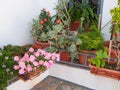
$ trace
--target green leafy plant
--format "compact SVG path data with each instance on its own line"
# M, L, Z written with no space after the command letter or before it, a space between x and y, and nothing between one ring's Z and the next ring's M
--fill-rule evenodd
M92 25L89 30L88 32L85 32L81 34L81 33L78 34L78 38L81 39L82 43L82 44L78 46L79 51L86 50L98 50L103 49L103 41L104 41L103 37L99 31L96 26Z
M0 48L0 68L1 66L0 71L0 75L1 79L0 80L0 90L3 90L7 85L8 80L10 80L16 76L17 76L17 72L13 69L13 66L15 63L13 59L14 56L17 55L23 55L24 53L28 51L28 47L32 46L30 45L20 46L8 44L9 45L7 45L2 48Z
M10 47L8 51L8 48L7 50L5 49L1 49L0 52L0 68L1 66L0 71L0 75L1 79L0 80L0 90L4 89L7 85L7 81L11 79L17 75L12 66L14 65L13 56L13 52L10 51Z
M68 12L70 16L72 22L73 21L78 20L80 24L78 25L83 24L83 28L86 29L88 29L90 26L92 24L97 26L98 20L98 15L97 15L95 11L94 13L94 8L96 8L90 5L88 5L90 4L85 1L87 0L84 0L81 2L74 0L70 0L68 8ZM82 23L81 21L81 17L84 19Z
M105 66L105 62L104 59L107 58L108 58L107 52L104 50L100 50L98 51L97 51L95 55L96 55L95 58L92 58L88 60L89 62L97 67L104 67Z
M120 32L120 6L119 6L115 7L115 8L110 10L110 12L112 16L112 24L116 25L114 27L114 33L118 32L119 30Z

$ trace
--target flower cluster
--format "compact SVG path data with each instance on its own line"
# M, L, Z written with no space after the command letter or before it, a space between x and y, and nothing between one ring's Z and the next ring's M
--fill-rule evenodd
M13 70L18 70L19 74L31 73L29 72L34 71L38 68L42 69L40 68L46 68L47 69L51 67L55 61L59 61L60 60L59 55L60 54L53 53L49 53L42 49L35 50L31 47L28 52L23 55L25 56L19 57L21 56L16 56L15 55L14 60L17 64L15 64L13 68L15 69Z

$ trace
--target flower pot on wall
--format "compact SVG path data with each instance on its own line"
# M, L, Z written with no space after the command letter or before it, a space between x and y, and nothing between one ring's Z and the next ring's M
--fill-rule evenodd
M25 73L27 74L22 74L17 76L22 80L26 82L26 81L30 79L30 77L29 73Z
M60 53L60 60L70 62L71 60L71 59L67 54L66 52L62 51Z
M110 58L117 58L117 56L115 54L116 49L115 51L112 47L111 50ZM109 41L105 41L103 44L105 48L106 47L107 54L109 51L109 44L110 42ZM115 44L113 43L112 41L113 45Z
M93 58L91 55L88 54L95 54L95 51L83 50L82 53L81 53L78 55L79 63L84 65L86 61L87 66L88 65L89 65L88 59ZM86 60L86 59L87 59L88 60Z
M70 26L70 30L73 31L77 31L77 30L79 26L79 21L75 20L77 21L72 21Z
M35 77L37 77L37 74L38 76L41 71L38 67L36 70L31 72L32 73L29 73L18 75L19 78L26 82L26 81L31 79Z
M89 67L90 65L90 72L93 74L101 76L115 79L120 80L120 71L110 70L112 69L99 68L90 64Z
M42 42L44 41L38 41L36 37L35 39L35 43L41 47L41 48L45 48L51 45L50 44L48 41Z

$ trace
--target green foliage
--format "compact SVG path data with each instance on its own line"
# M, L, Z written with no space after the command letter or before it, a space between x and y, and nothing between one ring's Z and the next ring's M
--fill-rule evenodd
M90 59L87 61L92 62L90 63L98 67L104 67L105 65L105 63L104 59L107 58L108 58L107 52L105 50L103 51L104 50L101 50L97 51L95 55L96 55L95 58Z
M82 33L78 34L78 38L81 39L82 43L82 44L78 46L78 48L80 51L83 50L98 50L103 49L103 40L104 40L101 34L97 28L98 27L92 26L91 27L89 30L91 31L85 32L82 34L80 34Z
M52 30L53 28L52 27L53 23L52 19L55 17L53 16L54 17L50 16L50 12L45 10L43 7L43 11L42 9L39 15L36 19L33 19L32 26L32 28L31 33L33 37L38 38L39 38L40 41L48 41L48 39L46 35L47 32Z
M120 0L118 0L118 5L120 5Z
M83 0L82 2L71 0L70 0L69 4L71 5L68 7L68 12L70 16L71 20L71 21L76 20L78 20L81 24L81 17L84 19L83 24L85 29L88 29L91 23L92 23L92 24L97 26L98 20L98 15L97 15L95 11L94 13L94 8L96 8L90 5L88 5L90 4L85 1L87 0Z
M10 80L17 75L17 73L13 68L13 67L15 63L13 59L14 56L17 55L23 55L24 53L25 52L26 52L31 45L23 46L23 47L15 45L10 45L10 44L6 46L4 46L3 50L1 47L0 50L0 90L3 90L7 85L7 81Z
M13 54L12 56L13 52L9 51L10 49L10 47L8 51L8 49L1 49L0 52L0 90L1 90L7 86L7 81L11 79L17 75L15 71L16 70L13 70L14 61L13 60Z
M110 12L112 16L112 21L114 25L115 23L114 31L115 29L115 33L116 32L120 31L120 6L119 6L115 7L115 8L110 10Z

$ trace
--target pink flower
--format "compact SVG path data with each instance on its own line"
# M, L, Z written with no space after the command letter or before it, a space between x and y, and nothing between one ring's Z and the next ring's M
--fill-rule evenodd
M43 62L45 61L41 60L39 61L39 65L41 65L45 63Z
M37 57L39 57L40 53L39 55L39 52L36 52L34 55Z
M56 54L57 59L56 60L56 61L60 61L60 54Z
M49 67L51 67L54 63L51 59L49 62Z
M25 52L23 59L24 57L24 61L25 61L29 62L29 55L26 53Z
M31 55L29 59L29 61L33 62L34 60L35 62L35 58L36 59L34 55Z
M39 65L38 62L34 61L35 62L32 62L34 66L38 66Z
M24 74L25 73L24 69L20 69L19 72L19 74Z
M54 60L58 57L56 57L56 53L53 53L51 57L52 60Z
M14 64L14 68L13 66L14 70L18 70L19 68L19 66L15 65Z
M45 50L39 49L38 49L37 53L38 52L42 55L43 55L47 52L43 51Z
M30 65L28 65L26 69L28 72L32 71L32 66Z
M46 60L43 65L47 67L47 70L49 68L49 64Z
M33 68L34 72L37 68L35 67Z
M51 56L51 53L46 52L45 55L45 57L43 57L47 60L50 60Z
M19 61L19 57L17 56L15 56L14 59L14 61Z
M46 11L46 9L44 8L40 11Z
M29 52L33 52L35 50L32 48L33 47L29 48Z
M48 11L47 15L50 16L50 12Z
M20 68L25 69L26 67L25 63L23 62L19 62L19 67L22 67Z

